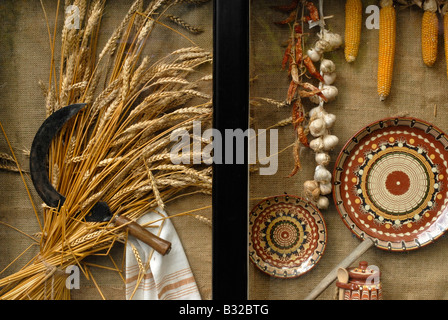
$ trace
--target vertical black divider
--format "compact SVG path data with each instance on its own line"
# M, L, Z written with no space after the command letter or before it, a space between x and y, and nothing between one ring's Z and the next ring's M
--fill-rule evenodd
M248 209L248 172L247 139L245 140L244 163L238 164L235 160L235 152L242 152L235 149L236 143L233 144L233 164L226 160L225 146L232 141L225 136L226 129L247 131L249 116L249 0L214 0L214 59L213 64L214 82L213 86L214 94L214 115L213 126L222 134L222 164L213 163L213 193L212 197L213 211L213 247L212 296L213 300L247 300L247 275L248 247L247 243L248 231L247 225Z

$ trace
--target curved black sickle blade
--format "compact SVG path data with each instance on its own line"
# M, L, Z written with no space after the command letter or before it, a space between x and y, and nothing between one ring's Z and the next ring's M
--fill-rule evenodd
M52 141L67 121L77 114L86 104L73 104L60 109L55 112L45 120L37 132L32 144L30 156L30 170L32 181L37 192L43 201L50 207L59 208L64 204L66 198L55 189L49 180L48 161L47 155ZM123 217L120 221L123 221L122 225L129 229L130 234L136 236L162 254L168 253L171 248L171 243L158 237L127 218ZM113 216L107 203L103 202L97 202L86 216L85 220L91 222L105 222L110 221Z
M77 114L86 104L82 103L80 104L74 104L64 107L50 115L43 123L37 132L33 141L30 154L30 172L32 181L35 188L40 197L48 206L57 208L63 205L66 198L62 195L54 188L49 179L48 168L48 160L47 156L52 140L62 128L64 124ZM105 202L97 202L86 217L86 220L92 222L105 222L110 220L112 216L108 206Z
M97 202L90 211L85 217L86 222L107 222L111 220L113 216L111 212L109 207L106 202Z
M31 147L30 158L30 173L33 184L37 192L43 201L50 207L57 207L62 206L66 198L57 192L49 180L47 155L49 151L50 146L53 139L61 129L65 123L78 113L86 104L73 104L60 109L49 116L43 123L36 134Z

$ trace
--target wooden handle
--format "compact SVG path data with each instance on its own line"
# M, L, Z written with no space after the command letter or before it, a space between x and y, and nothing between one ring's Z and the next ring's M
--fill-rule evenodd
M347 269L345 268L340 267L339 269L338 267L337 276L338 280L336 283L336 285L339 289L339 300L344 300L345 293L345 289L347 288L343 287L348 283L349 279L349 273Z
M344 300L345 293L345 289L341 288L338 288L339 296L338 300Z
M124 226L128 231L131 235L145 243L162 255L168 254L171 249L171 244L170 242L159 237L150 232L141 226L137 223L125 217L121 216L117 216L114 221L117 226Z
M327 275L316 287L304 300L313 300L317 298L337 277L337 273L339 268L347 268L355 261L364 253L374 245L374 241L369 238L364 239L359 246L348 256Z

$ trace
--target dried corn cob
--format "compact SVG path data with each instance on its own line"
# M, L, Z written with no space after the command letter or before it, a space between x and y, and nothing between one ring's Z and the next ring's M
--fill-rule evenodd
M424 13L423 13L421 29L421 46L423 62L428 66L432 66L435 62L437 57L438 37L438 29L437 4L435 0L428 0L424 2L423 7Z
M443 24L444 32L444 42L445 54L447 69L447 77L448 75L448 13L447 15L448 9L448 3L442 7Z
M377 88L380 99L382 102L389 95L392 82L394 58L395 54L396 26L396 14L392 0L381 0L380 19L379 42L378 71Z
M346 0L345 13L345 58L347 62L352 62L356 59L358 52L360 41L361 36L362 14L362 4L361 0Z

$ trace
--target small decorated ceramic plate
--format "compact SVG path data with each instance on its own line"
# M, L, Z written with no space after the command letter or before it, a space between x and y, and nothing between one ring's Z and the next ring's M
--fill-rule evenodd
M358 132L343 148L335 164L333 194L337 209L346 226L357 236L362 239L368 237L372 239L377 247L387 250L400 251L416 249L432 242L442 235L448 227L447 203L448 199L448 140L444 133L429 123L413 118L391 118L375 122Z
M274 277L283 278L295 278L305 273L314 267L322 257L326 244L327 235L325 222L318 209L304 199L290 195L282 195L265 199L256 205L250 213L249 226L249 253L251 261L262 271Z

